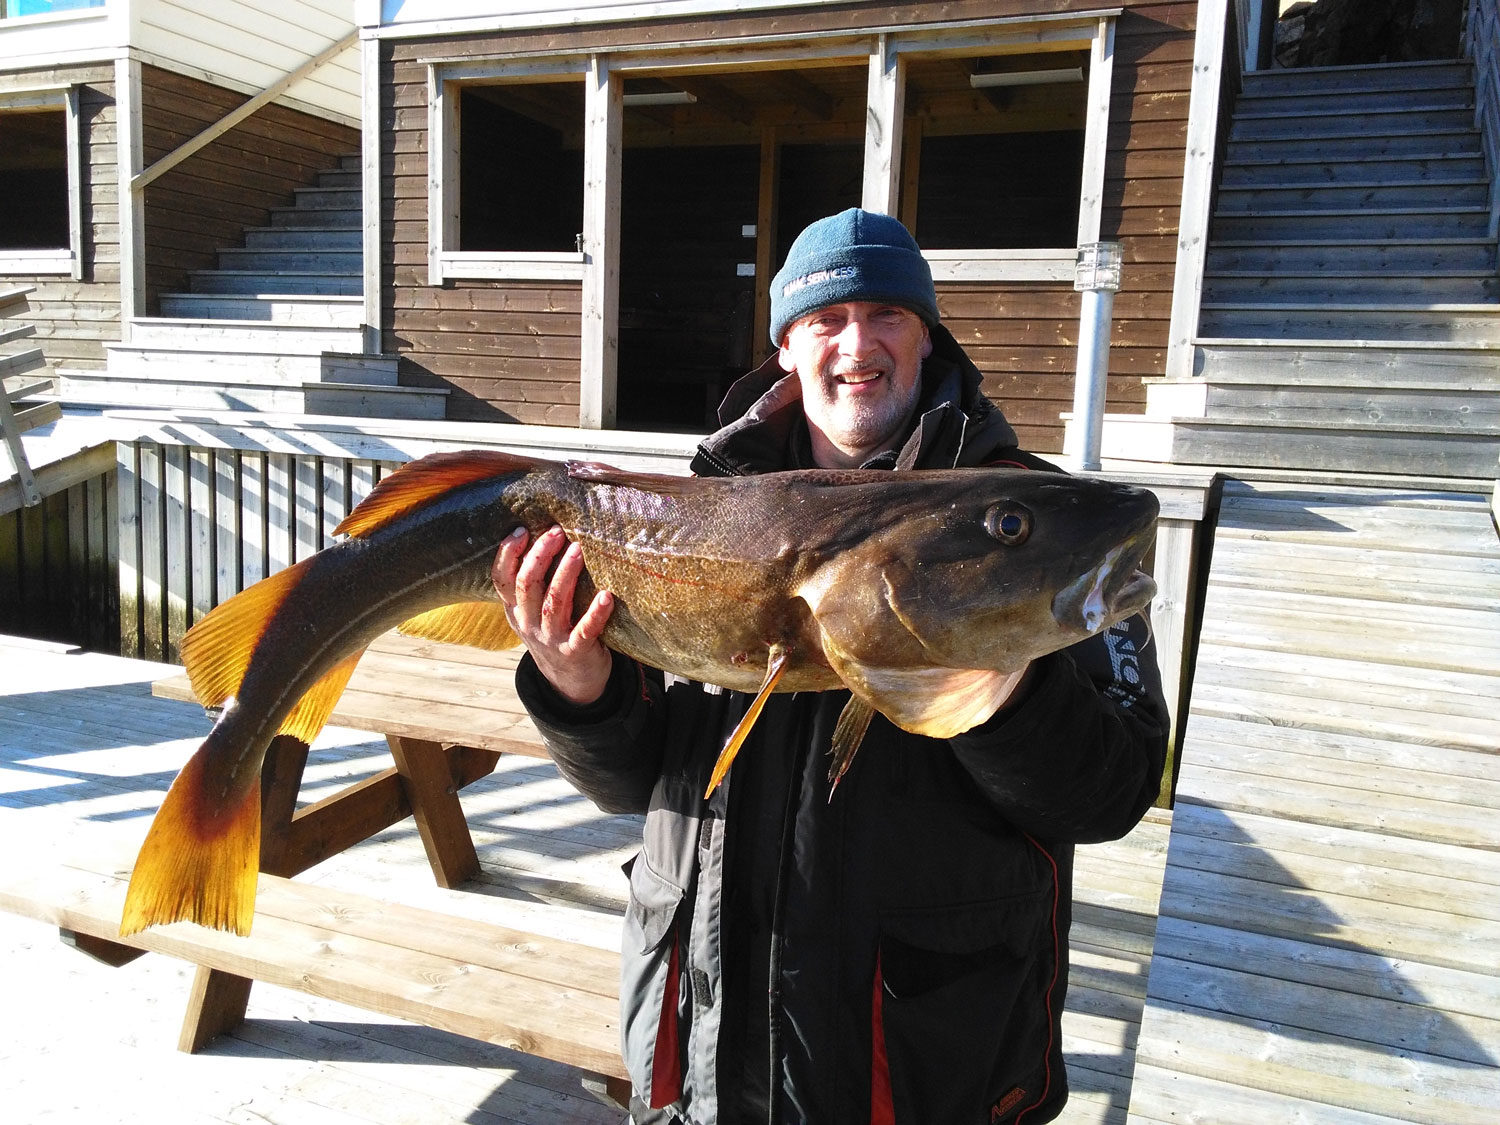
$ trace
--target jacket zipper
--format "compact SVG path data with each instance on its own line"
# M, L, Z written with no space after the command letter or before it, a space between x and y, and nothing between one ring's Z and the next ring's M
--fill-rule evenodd
M791 771L784 805L776 885L774 893L769 945L767 1002L768 1006L767 1125L780 1125L780 1107L777 1078L781 1053L780 985L782 944L784 940L785 910L792 838L795 824L797 803L805 770L800 759Z

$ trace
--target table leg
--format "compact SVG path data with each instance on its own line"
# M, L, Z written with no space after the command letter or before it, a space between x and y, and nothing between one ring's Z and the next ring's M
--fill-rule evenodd
M458 789L441 743L391 735L387 739L410 804L427 856L439 885L446 888L454 887L478 873L480 865L458 797Z
M308 745L287 736L276 736L268 748L261 776L262 825L259 870L285 876L291 820L309 751ZM198 966L179 1039L179 1049L189 1053L198 1051L216 1036L237 1026L246 1016L252 980L215 969Z

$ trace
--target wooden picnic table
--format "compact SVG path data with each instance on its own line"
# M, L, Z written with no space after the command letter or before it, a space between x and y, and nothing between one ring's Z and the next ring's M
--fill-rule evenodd
M394 760L392 767L298 810L296 805L309 748L293 738L274 738L262 773L261 872L288 878L412 816L439 886L452 888L477 874L481 867L458 797L460 790L492 772L502 752L545 758L547 751L513 691L513 675L521 650L498 653L401 636L393 631L378 638L363 655L329 723L385 735ZM251 979L200 965L180 1045L192 1052L245 1017ZM196 701L185 672L153 682L153 696Z

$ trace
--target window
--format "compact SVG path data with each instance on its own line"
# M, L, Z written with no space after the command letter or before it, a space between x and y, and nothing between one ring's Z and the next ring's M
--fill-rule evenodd
M0 211L0 270L12 274L63 274L81 277L80 155L79 151L76 91L66 88L0 94L0 195L7 203Z
M431 181L435 186L429 201L429 281L436 285L449 278L581 280L584 268L582 247L584 184L584 83L576 76L517 81L459 81L434 73L430 86Z
M104 7L105 0L0 0L0 19L52 14L92 8Z

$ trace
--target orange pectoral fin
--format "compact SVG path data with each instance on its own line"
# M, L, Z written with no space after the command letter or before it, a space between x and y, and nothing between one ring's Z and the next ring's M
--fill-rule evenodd
M784 646L778 643L770 646L766 677L746 713L730 736L716 761L705 794L706 800L722 781L774 689L786 670L790 657Z
M131 874L119 931L123 937L152 926L185 920L244 936L250 932L258 870L260 833L260 789L258 772L214 814L207 809L214 798L205 785L204 761L210 746L206 742L176 777L152 823Z
M335 533L358 537L458 487L498 477L531 471L546 463L532 458L491 450L469 450L456 452L432 454L403 466L381 480L362 502L353 509L335 529Z
M489 602L464 602L438 608L415 616L399 624L396 629L403 634L440 642L466 645L492 651L499 651L517 647L521 642L511 628L502 605Z

